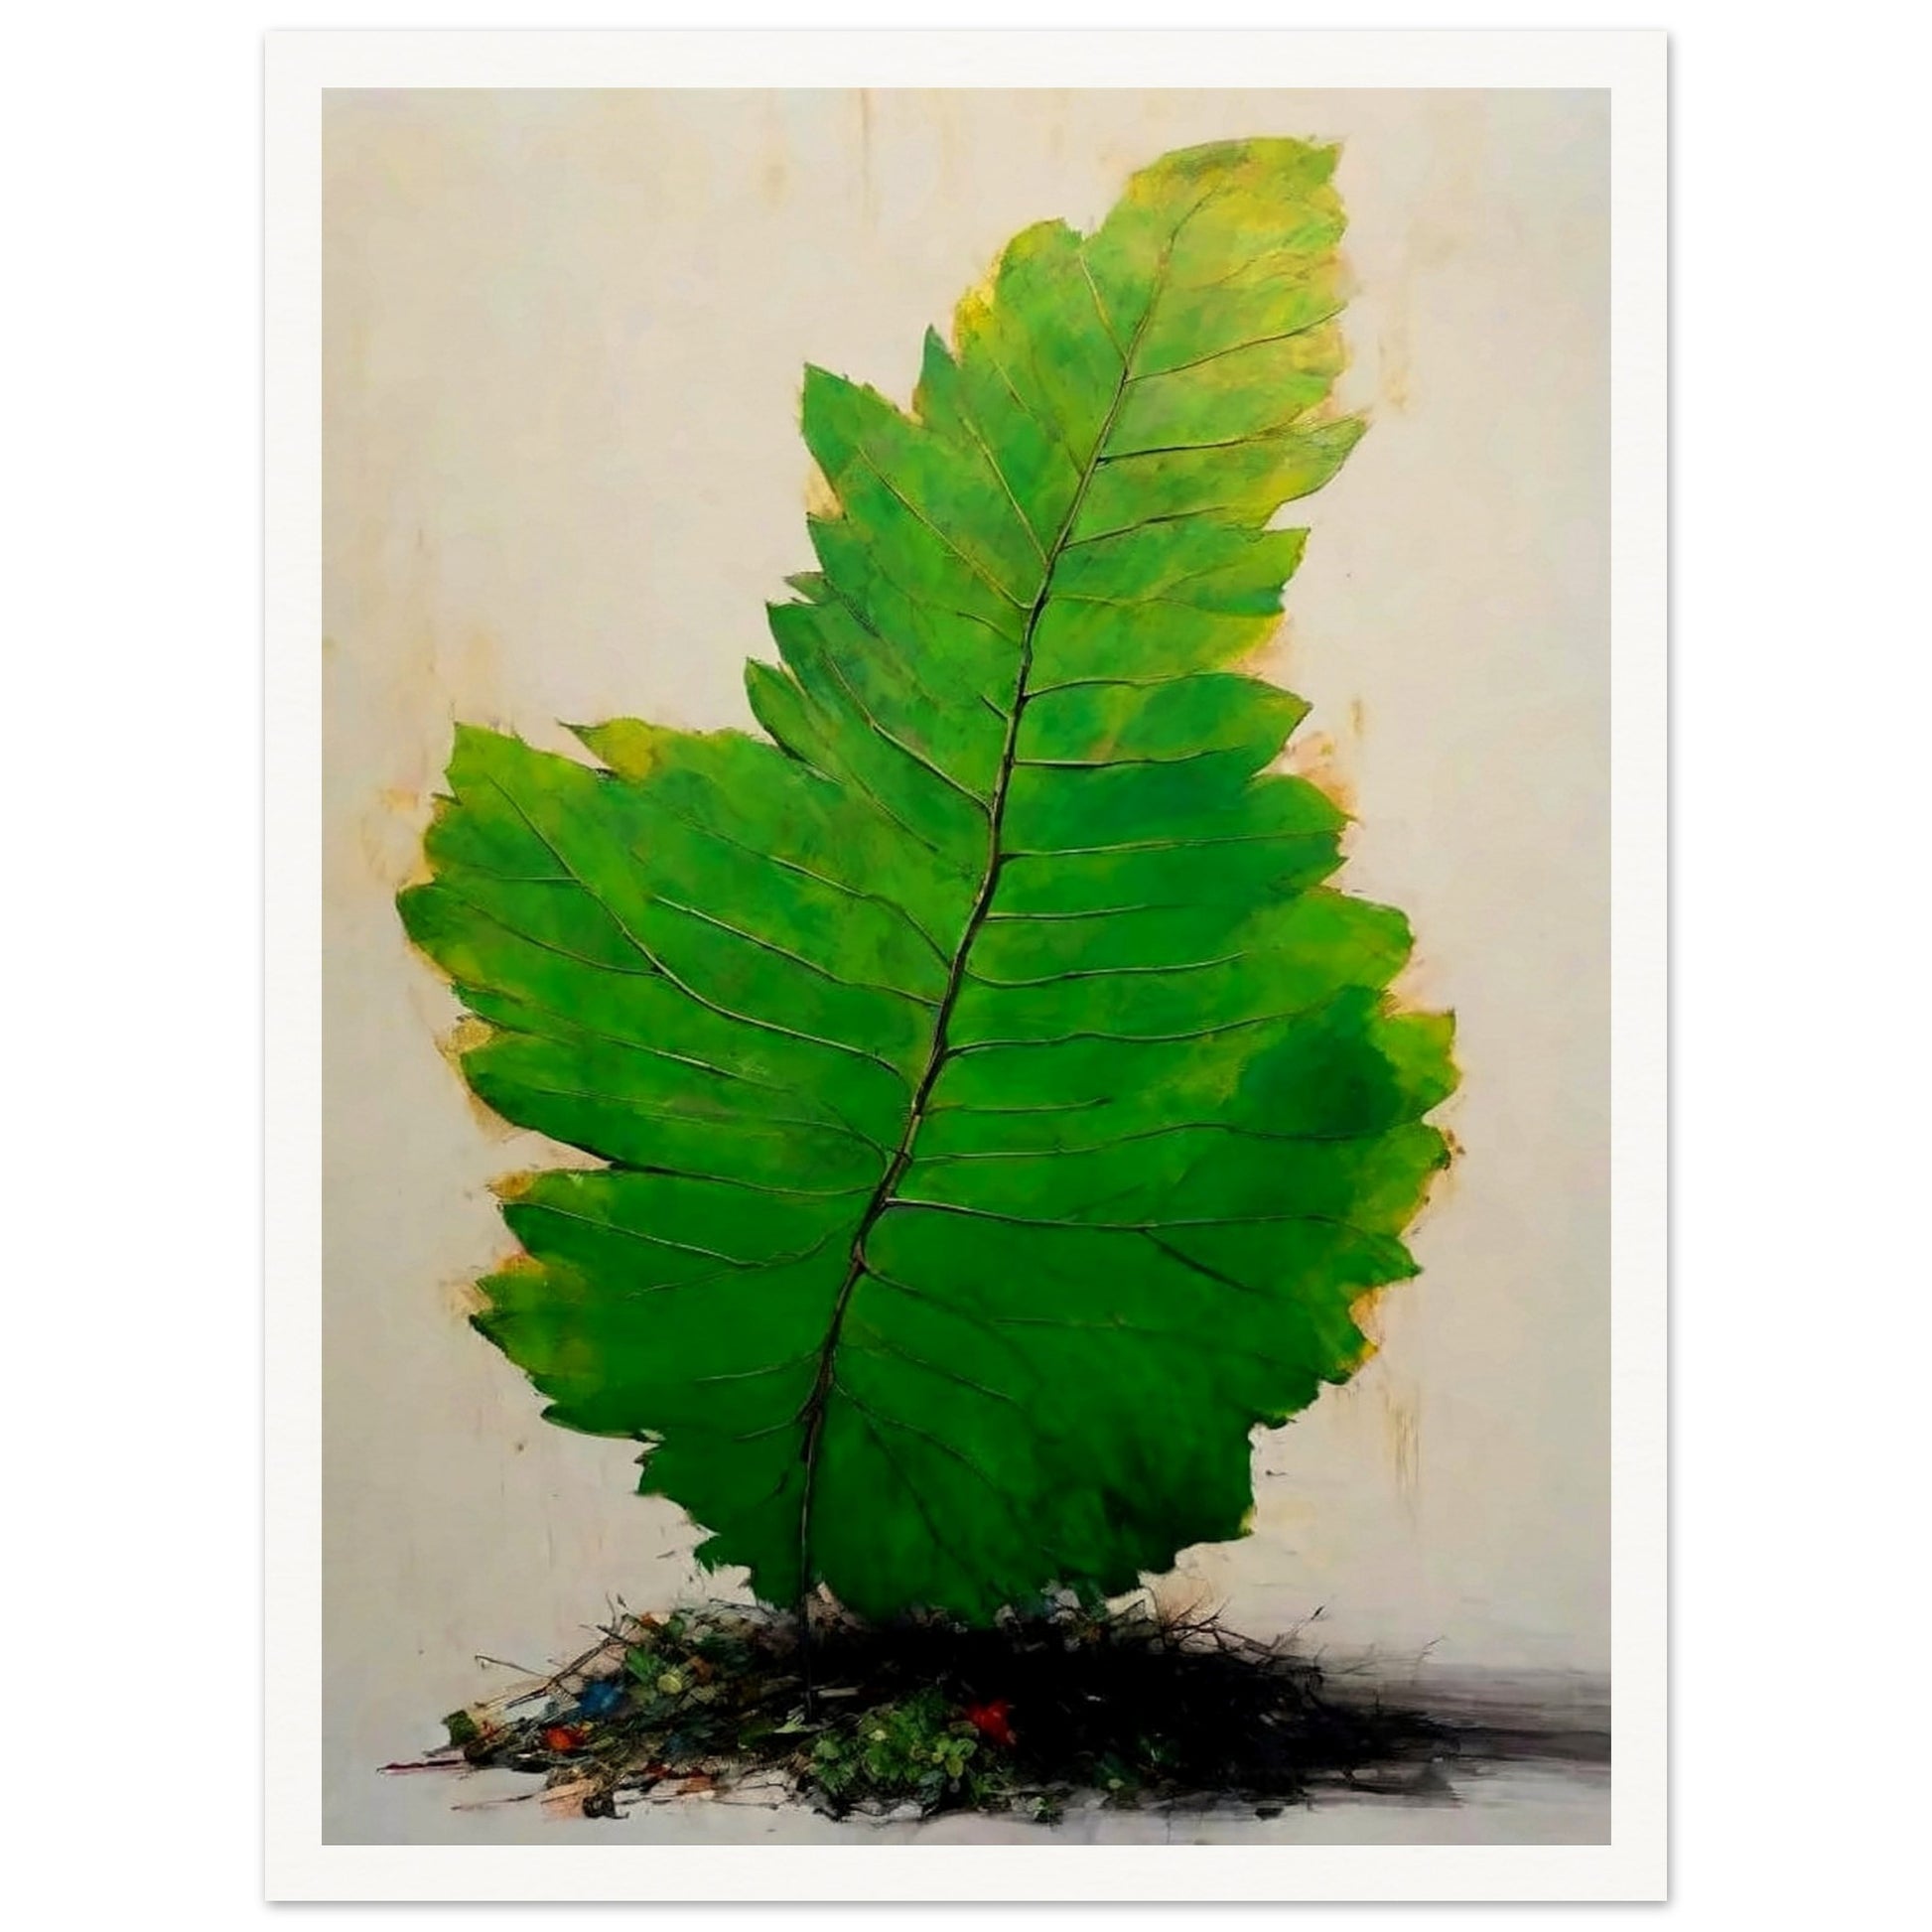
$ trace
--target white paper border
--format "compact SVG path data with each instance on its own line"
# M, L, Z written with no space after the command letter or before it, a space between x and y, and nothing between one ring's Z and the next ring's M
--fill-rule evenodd
M1668 1652L1667 43L1662 32L1438 33L1113 32L274 33L266 41L266 1848L268 1897L341 1900L1653 1900L1667 1895ZM1608 1846L326 1846L321 1839L321 95L329 87L1608 87L1612 95L1612 1841Z

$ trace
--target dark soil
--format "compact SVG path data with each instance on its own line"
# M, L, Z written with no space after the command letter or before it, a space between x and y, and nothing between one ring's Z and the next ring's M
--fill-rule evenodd
M558 1801L589 1816L613 1816L644 1793L725 1791L747 1783L832 1813L979 1809L1053 1821L1067 1803L1090 1795L1112 1805L1245 1803L1266 1817L1328 1786L1422 1797L1445 1792L1440 1766L1469 1742L1457 1725L1338 1687L1290 1644L1260 1645L1214 1623L1069 1607L976 1631L931 1618L872 1627L823 1609L815 1613L808 1671L795 1619L734 1606L704 1605L661 1616L617 1613L594 1647L554 1673L450 1717L450 1744L410 1768L500 1766L542 1777Z

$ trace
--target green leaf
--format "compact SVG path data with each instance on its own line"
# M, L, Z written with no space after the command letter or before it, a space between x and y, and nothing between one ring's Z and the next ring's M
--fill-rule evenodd
M704 1561L747 1567L759 1596L783 1604L819 1583L867 1615L930 1605L977 1621L1058 1584L1088 1594L1125 1588L1192 1543L1242 1535L1251 1505L1250 1432L1283 1423L1364 1358L1358 1299L1415 1271L1401 1239L1447 1150L1424 1117L1453 1086L1448 1020L1399 1013L1387 992L1411 945L1403 917L1330 889L1344 815L1315 786L1269 768L1307 707L1237 667L1271 633L1306 535L1270 519L1333 476L1362 429L1327 401L1342 360L1333 150L1262 139L1174 153L1140 174L1093 235L1050 222L1024 231L925 352L911 412L823 369L806 374L803 433L838 507L809 526L819 564L770 615L778 661L749 667L760 738L615 721L579 733L601 769L464 726L426 847L432 881L401 896L405 925L485 1027L462 1060L474 1091L505 1118L603 1162L506 1182L503 1211L522 1253L484 1281L479 1327L533 1379L555 1423L643 1445L641 1489L673 1498L710 1531Z

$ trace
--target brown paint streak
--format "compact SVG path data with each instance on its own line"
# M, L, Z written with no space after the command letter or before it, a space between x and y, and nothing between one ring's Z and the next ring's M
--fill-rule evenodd
M1418 1499L1420 1474L1422 1408L1421 1391L1411 1387L1399 1391L1386 1381L1380 1390L1384 1439L1391 1458L1397 1493L1412 1514Z
M1378 400L1394 414L1407 414L1413 399L1413 351L1410 321L1406 306L1408 295L1406 286L1398 299L1404 306L1377 340L1378 374Z

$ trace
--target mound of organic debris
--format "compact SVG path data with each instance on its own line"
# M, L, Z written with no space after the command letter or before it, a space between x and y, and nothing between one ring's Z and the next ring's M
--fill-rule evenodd
M601 1630L599 1643L552 1674L449 1717L449 1743L420 1766L501 1766L543 1777L557 1802L608 1818L641 1796L748 1790L807 1801L828 1814L999 1810L1051 1823L1068 1802L1092 1793L1111 1806L1243 1801L1268 1816L1325 1784L1411 1793L1436 1783L1434 1766L1456 1748L1452 1730L1424 1717L1332 1693L1317 1666L1281 1646L1236 1637L1216 1622L1065 1606L978 1631L930 1617L880 1627L819 1611L806 1658L795 1618L715 1603L662 1615L620 1611Z

